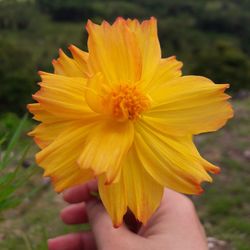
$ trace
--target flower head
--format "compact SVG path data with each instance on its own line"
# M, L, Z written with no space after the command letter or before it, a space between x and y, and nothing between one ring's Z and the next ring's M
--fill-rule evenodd
M198 194L202 192L201 181L213 181L207 172L218 173L220 169L201 157L192 140L193 135L218 130L234 114L227 100L229 96L224 93L229 84L215 84L209 79L198 76L181 76L182 63L176 60L175 57L161 58L161 51L158 39L156 20L152 18L141 23L136 20L119 18L111 25L104 21L100 26L89 21L86 28L89 34L87 53L72 45L69 48L74 58L70 58L60 49L58 59L52 62L55 70L54 74L40 72L41 79L40 90L32 97L38 102L27 106L35 119L41 122L30 134L41 149L36 156L36 161L45 171L45 176L50 176L57 192L75 185L81 184L93 178L97 178L101 198L115 225L120 225L128 207L141 222L145 223L160 204L164 187L188 194Z

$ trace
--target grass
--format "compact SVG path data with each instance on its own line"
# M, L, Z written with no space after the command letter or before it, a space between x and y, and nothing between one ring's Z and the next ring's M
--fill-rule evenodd
M219 165L222 170L221 174L214 176L214 180L213 184L204 184L206 192L201 195L192 198L197 208L199 215L208 235L227 242L227 250L249 250L250 242L250 187L249 183L250 177L249 160L244 152L250 149L250 99L243 100L235 100L233 104L235 111L235 117L220 131L199 136L196 140L201 153L208 160ZM72 231L82 230L86 230L86 226L66 226L60 221L59 214L59 210L65 206L60 195L55 194L51 187L45 184L40 172L28 183L27 190L31 190L37 187L41 187L33 197L27 198L20 207L5 214L5 219L0 225L0 250L18 249L22 250L31 249L46 250L46 239L52 237Z
M214 177L214 181L212 185L205 186L206 192L201 196L193 198L199 213L200 217L204 223L208 235L210 235L226 241L229 243L228 249L235 249L240 250L249 249L250 243L250 203L249 199L250 195L250 188L249 183L250 177L249 162L249 158L245 155L245 151L250 149L250 98L243 100L238 100L233 102L235 113L235 117L221 130L215 133L202 135L198 140L199 148L203 156L210 161L217 164L221 167L222 171L220 175Z
M0 249L4 250L15 249L22 250L30 249L35 250L39 249L43 250L47 249L46 244L48 237L53 237L59 234L65 234L73 231L84 230L88 229L86 225L76 226L65 226L60 220L58 211L65 206L60 196L56 195L52 189L46 184L42 183L42 178L38 176L31 181L29 189L34 188L35 185L44 187L37 193L35 198L25 200L18 210L12 210L5 214L6 220L3 221L0 228L0 238L2 235L2 241L0 241Z

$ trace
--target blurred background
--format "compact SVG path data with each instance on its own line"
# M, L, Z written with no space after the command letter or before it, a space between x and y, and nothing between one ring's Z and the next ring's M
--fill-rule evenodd
M59 209L64 206L60 196L56 195L33 162L33 158L36 148L26 134L35 123L25 116L27 103L31 102L31 94L37 90L38 70L52 71L51 60L58 57L58 49L62 48L67 51L68 44L73 44L86 51L87 34L84 27L88 18L99 24L103 19L113 22L117 16L135 18L142 20L154 15L158 20L159 37L164 57L174 55L184 63L184 74L202 75L210 78L217 83L231 83L229 92L233 97L232 101L235 111L235 118L229 122L225 128L216 133L197 136L196 141L203 157L222 167L222 174L215 176L213 185L205 185L206 192L198 197L192 197L197 207L201 220L206 228L209 239L210 249L229 249L250 250L250 244L250 93L250 0L132 0L11 0L0 0L0 151L0 249L46 249L45 239L75 230L85 230L86 226L73 227L63 226L58 215Z

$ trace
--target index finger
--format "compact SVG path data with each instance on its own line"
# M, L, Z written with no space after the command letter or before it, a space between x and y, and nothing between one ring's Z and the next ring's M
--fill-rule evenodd
M97 182L96 180L92 180L82 185L76 186L68 189L64 191L63 196L64 200L69 203L74 203L85 202L93 198L93 195L90 193L98 190L97 186Z

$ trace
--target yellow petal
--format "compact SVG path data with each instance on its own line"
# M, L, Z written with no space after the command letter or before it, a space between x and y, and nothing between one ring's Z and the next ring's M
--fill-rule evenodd
M133 149L131 149L128 154L122 165L122 170L121 177L119 182L107 185L105 181L105 175L98 177L98 185L100 196L107 211L111 217L114 225L117 226L121 225L123 217L127 210L127 206L133 212L136 218L144 224L145 224L155 211L160 204L162 197L164 188L149 175L144 168L144 167L137 157Z
M98 113L102 113L104 108L104 106L102 102L103 100L103 96L106 95L104 88L106 85L103 75L99 72L92 77L88 79L87 86L88 89L86 89L85 94L85 98L87 103L92 110Z
M74 59L78 64L81 70L82 71L83 71L85 77L89 77L91 74L91 70L88 65L87 62L89 55L87 52L83 51L75 46L74 45L70 45L69 48L70 51L73 56Z
M45 171L44 175L51 177L56 191L60 192L67 188L83 183L93 178L93 174L91 170L84 170L80 168L77 164L77 159L79 156L86 137L88 132L92 125L92 124L87 126L81 123L75 122L70 127L65 130L50 144L38 153L36 155L36 160L39 166L43 167Z
M135 34L142 56L142 74L141 79L142 81L146 81L151 80L152 77L160 61L161 55L161 50L158 38L157 29L157 20L153 17L151 17L150 20L146 20L144 21L140 24L137 19L132 20L128 19L126 22L128 25L131 31Z
M33 136L36 143L40 148L44 148L50 144L53 141L65 130L73 123L71 122L65 122L59 121L61 122L49 123L42 123L37 126L34 130L28 133L29 136Z
M108 185L104 183L106 183L106 179L105 175L103 175L98 177L98 188L101 199L104 205L112 220L113 224L115 227L119 227L122 223L123 221L123 217L127 210L127 202L126 193L124 185L123 178L121 178L119 182Z
M230 85L226 84L215 84L207 78L196 76L183 76L175 79L151 91L150 95L152 99L152 108L148 111L144 113L144 119L154 123L160 127L164 128L165 126L166 133L178 135L193 134L198 134L204 132L208 132L217 130L225 124L227 120L233 116L233 112L230 105L226 100L230 97L224 93L225 89Z
M41 122L51 123L59 121L61 121L61 119L56 117L52 114L44 110L40 103L31 103L33 104L28 104L27 107L30 113L32 113L34 115L33 118L34 119Z
M118 85L122 83L128 84L137 82L140 78L141 74L141 57L140 50L137 43L134 33L128 28L124 19L119 18L112 26L104 21L101 25L97 25L88 20L86 28L89 34L88 42L89 54L89 58L88 63L95 73L101 72L104 76L107 81L112 85Z
M148 82L147 86L145 88L145 92L149 92L153 90L154 89L166 84L171 80L181 76L182 73L181 70L183 63L177 60L176 60L175 56L171 56L173 57L170 57L162 59L161 60L154 73L152 80Z
M84 77L86 76L85 71L86 69L77 63L78 62L71 58L69 58L60 48L59 53L59 57L57 60L53 60L52 63L54 67L55 74L63 75L71 77Z
M138 157L149 174L162 185L166 186L179 192L190 194L199 193L203 190L202 189L199 184L203 181L211 182L212 180L205 170L208 169L214 172L218 171L218 167L206 162L197 152L190 136L176 137L178 136L170 136L161 130L158 130L145 122L139 121L135 130L135 139L134 146Z
M144 167L143 164L137 156L133 148L129 151L128 158L124 163L123 170L123 175L125 188L127 195L128 202L128 206L138 220L145 224L159 206L162 198L164 187L160 184L151 176L147 172ZM156 168L158 166L151 166Z
M83 51L75 46L73 45L71 45L68 47L73 56L74 60L82 67L85 68L89 55L87 52Z
M85 142L83 151L81 155L78 160L78 162L82 169L92 169L96 175L101 175L99 174L105 173L106 177L106 183L116 182L119 180L121 171L121 163L126 155L133 141L134 131L133 123L129 121L121 123L114 120L102 120L97 126L92 128Z
M89 117L95 115L86 103L84 95L86 88L86 80L83 78L77 78L69 77L58 75L45 73L41 73L42 83L40 83L41 88L38 92L33 95L33 98L40 103L41 107L46 111L52 114L57 117L64 119L85 119L85 117Z

